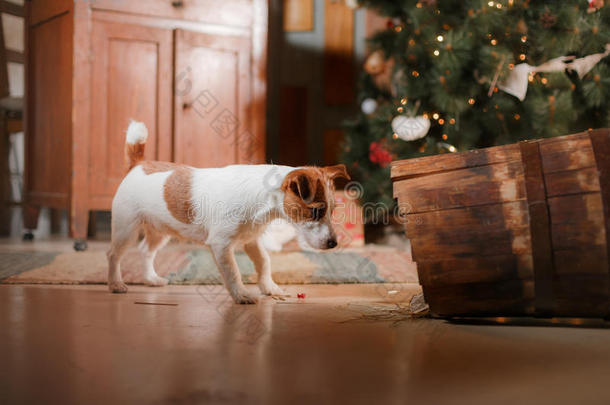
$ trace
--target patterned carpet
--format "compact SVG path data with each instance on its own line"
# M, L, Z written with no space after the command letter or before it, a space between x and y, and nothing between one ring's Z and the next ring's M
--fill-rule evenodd
M359 248L352 248L329 252L295 251L285 251L271 254L273 279L280 284L329 284L352 283L402 283L417 282L416 266L411 260L410 254L391 247L367 245ZM4 246L0 250L0 283L85 284L106 283L107 263L104 245L84 252L75 252L65 248L23 251ZM159 253L155 261L156 272L170 280L170 284L221 284L221 279L210 252L207 248L195 245L183 244L171 244ZM122 262L123 278L128 283L141 283L143 261L138 251L134 249L127 253ZM257 278L251 260L242 252L237 252L236 258L245 283L255 283Z

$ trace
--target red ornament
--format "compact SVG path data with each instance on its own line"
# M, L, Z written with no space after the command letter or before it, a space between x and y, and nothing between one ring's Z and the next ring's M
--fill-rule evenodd
M387 167L390 162L396 157L386 149L384 141L378 142L373 141L370 145L369 150L369 160L373 163L377 164L383 168Z
M388 19L386 25L388 26L386 27L390 29L394 27L394 24L392 20L390 19Z
M302 299L306 298L305 297L305 293L297 293L297 298Z

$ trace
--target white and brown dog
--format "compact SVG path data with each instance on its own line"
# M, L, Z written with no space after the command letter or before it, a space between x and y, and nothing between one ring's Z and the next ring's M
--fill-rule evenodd
M167 280L157 275L153 265L156 253L172 236L209 245L229 293L237 304L255 303L257 298L244 287L234 256L234 249L241 244L253 262L258 275L258 286L264 295L278 295L284 293L271 278L269 257L262 243L261 236L269 222L281 217L294 225L300 238L316 249L330 249L337 245L336 236L331 223L331 214L334 207L334 179L340 177L349 178L344 165L325 167L292 167L272 165L233 165L222 168L198 168L166 162L143 161L144 149L148 133L144 123L132 122L127 130L126 143L126 155L129 171L119 186L112 203L112 238L108 258L109 263L108 284L110 292L123 293L128 290L121 277L120 260L127 248L143 231L144 237L140 244L145 262L144 278L148 285L158 286L167 285Z

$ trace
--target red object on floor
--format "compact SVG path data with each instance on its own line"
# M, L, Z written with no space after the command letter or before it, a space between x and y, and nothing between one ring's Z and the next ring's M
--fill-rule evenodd
M304 299L305 297L305 293L298 293L297 296L297 298L301 298Z

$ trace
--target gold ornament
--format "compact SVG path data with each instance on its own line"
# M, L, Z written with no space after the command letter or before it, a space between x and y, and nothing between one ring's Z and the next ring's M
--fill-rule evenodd
M364 65L364 69L368 74L375 75L382 73L386 67L386 60L383 51L377 50L370 54L366 59Z

